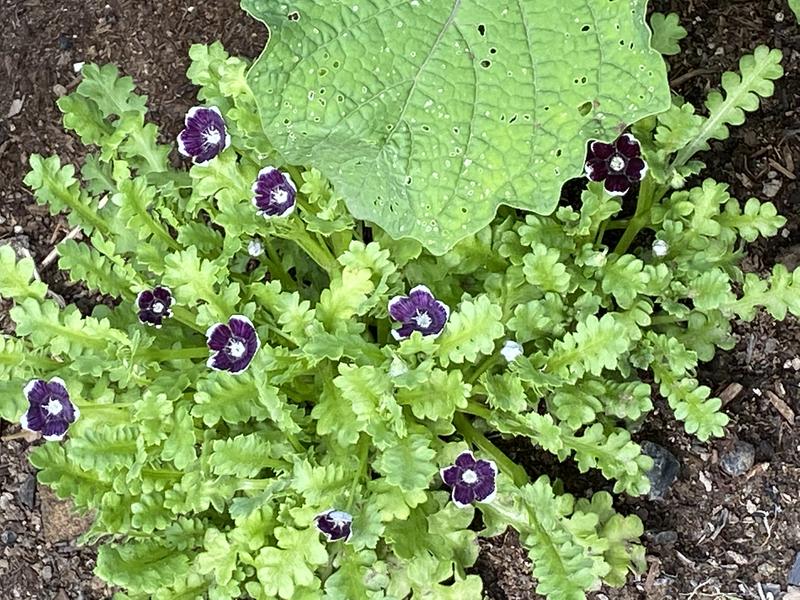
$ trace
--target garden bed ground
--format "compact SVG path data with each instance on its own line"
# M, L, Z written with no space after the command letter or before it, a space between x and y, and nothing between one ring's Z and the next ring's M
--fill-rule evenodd
M682 463L678 479L663 500L620 499L620 510L638 513L645 523L650 570L624 590L599 591L596 599L757 599L780 598L787 589L787 576L800 546L800 431L791 421L790 411L800 415L800 323L790 318L780 325L760 316L753 324L737 324L738 346L702 369L701 379L717 393L742 388L725 407L731 416L727 439L702 445L681 431L661 405L636 437L666 446ZM185 110L193 104L194 90L184 78L189 44L221 39L231 52L252 56L258 51L264 31L237 8L235 0L194 4L187 0L137 2L133 0L61 0L56 8L44 0L0 0L0 21L5 24L0 57L0 239L16 237L40 263L67 231L64 219L50 218L44 209L36 206L21 182L30 152L57 153L67 159L80 160L80 145L61 130L55 99L76 86L75 62L116 62L150 97L151 117L170 138L178 132ZM725 70L735 68L739 55L762 43L784 50L787 76L778 83L776 96L706 157L709 177L730 182L734 196L771 198L790 221L782 235L768 243L756 243L747 249L746 268L760 273L779 260L794 268L800 263L800 185L795 179L800 163L800 57L800 31L784 0L675 0L655 2L656 10L679 12L689 35L682 45L689 50L670 60L674 89L697 104ZM32 470L25 461L27 443L17 441L0 445L0 598L87 600L109 597L109 592L92 575L93 553L74 544L83 523L35 482ZM511 535L484 543L477 568L494 600L536 598L524 554ZM508 450L533 473L558 473L572 492L580 495L603 481L580 476L571 466L557 466L547 457L513 445ZM755 463L740 476L727 475L719 462L738 440L755 447ZM68 284L52 265L40 273L57 293L87 309L94 300L82 288ZM0 434L16 430L14 426L0 422ZM0 323L8 321L0 307Z

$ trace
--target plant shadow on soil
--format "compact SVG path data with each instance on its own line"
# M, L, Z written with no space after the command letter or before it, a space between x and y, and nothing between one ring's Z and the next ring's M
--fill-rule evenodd
M601 590L592 596L598 600L677 599L681 597L758 599L760 592L786 590L786 576L800 544L800 433L771 404L769 392L780 395L794 412L800 415L800 372L791 366L800 348L800 324L791 317L779 324L762 314L751 323L736 323L737 346L701 368L700 379L717 394L734 382L743 390L725 406L731 420L725 439L703 444L686 435L660 400L635 439L653 441L669 449L681 462L680 476L662 501L620 497L616 507L624 513L637 513L645 523L649 571L620 590ZM81 161L83 150L78 142L64 132L54 99L78 85L74 62L114 62L150 97L150 119L160 124L166 140L179 132L185 111L194 104L194 89L184 77L189 45L221 39L230 52L255 57L263 43L264 29L240 11L235 0L200 3L178 0L139 2L132 0L62 0L56 8L41 0L0 0L0 20L6 24L0 73L0 187L0 239L16 238L39 264L68 230L65 220L36 205L22 184L28 157L33 152L60 154L64 160ZM690 35L682 43L685 52L669 59L674 90L699 107L709 87L717 87L722 72L736 68L739 56L764 43L784 51L785 77L776 84L776 93L724 142L718 142L702 157L709 165L703 175L731 184L731 193L742 201L751 196L772 200L789 221L779 237L748 246L745 269L765 274L776 261L793 268L800 263L800 186L794 177L800 160L800 65L800 30L784 0L665 0L653 3L660 12L678 12ZM93 549L74 546L81 523L70 518L51 526L67 510L33 481L23 441L0 445L0 597L96 600L111 595L92 574ZM537 598L525 553L512 533L481 542L482 552L475 569L484 580L491 600L524 600ZM605 488L608 483L524 445L510 443L505 449L534 475L544 473L561 478L567 491L579 496ZM55 292L87 311L98 299L49 266L40 273ZM755 465L744 475L733 477L720 470L719 459L739 439L756 448ZM7 306L0 306L0 327L8 331ZM0 434L14 427L0 424Z

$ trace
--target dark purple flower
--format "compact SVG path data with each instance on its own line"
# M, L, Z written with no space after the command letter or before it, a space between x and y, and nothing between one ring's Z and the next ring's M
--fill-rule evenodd
M230 145L230 136L227 132L225 122L218 107L194 107L189 110L185 118L185 127L178 136L178 150L183 155L192 158L194 163L201 165L206 163L218 155Z
M141 323L153 326L156 328L161 328L163 319L172 317L172 312L170 307L174 304L174 299L170 290L163 286L158 286L151 290L146 290L139 293L136 299L136 304L138 311L138 317Z
M488 503L494 499L496 492L496 485L495 480L497 473L497 468L493 461L481 459L476 460L471 452L467 451L459 455L452 466L440 470L442 481L452 489L452 501L460 508L465 507L475 501Z
M610 194L616 196L624 195L634 183L642 181L647 170L647 165L641 156L641 148L639 143L631 134L625 133L611 144L598 141L590 142L585 169L586 176L593 181L603 181L605 190Z
M41 433L46 440L57 441L62 440L71 423L75 422L80 414L79 408L70 401L69 393L63 380L56 377L47 382L39 379L30 381L24 388L24 392L29 404L28 410L21 416L20 423L23 429Z
M227 324L219 323L209 328L206 333L208 347L213 351L206 364L214 370L228 371L234 374L242 373L249 365L260 346L260 341L254 326L246 316L234 315L229 320Z
M258 174L257 178L252 187L253 196L252 203L258 210L257 214L266 218L287 216L294 211L296 200L296 186L289 175L273 167L269 166L262 169Z
M438 336L443 330L449 315L449 307L442 302L437 300L426 286L418 285L411 290L407 296L397 296L391 299L388 304L388 310L391 317L403 325L398 329L392 330L392 335L398 340L409 337L415 331L419 331L424 335Z
M349 513L339 510L331 509L316 516L315 521L317 527L326 537L328 541L337 541L341 540L348 541L352 533L352 517Z

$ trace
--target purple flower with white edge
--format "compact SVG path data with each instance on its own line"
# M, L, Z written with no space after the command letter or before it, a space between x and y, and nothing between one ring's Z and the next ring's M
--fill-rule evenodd
M255 328L252 323L247 317L240 315L233 315L227 323L218 323L209 328L206 333L207 344L212 353L207 362L208 366L214 370L227 371L233 374L238 374L244 371L249 365L261 345Z
M347 542L351 536L352 532L352 516L346 512L334 509L331 509L316 516L315 521L317 527L326 537L328 541L336 541L343 540Z
M642 181L647 170L647 165L641 156L641 146L632 134L625 133L611 143L596 141L590 143L585 169L586 176L592 181L603 181L605 190L612 196L621 196L628 192L633 184Z
M71 402L67 388L63 380L56 377L47 382L40 379L30 381L24 388L24 393L30 406L20 419L21 427L26 430L41 433L47 441L58 441L62 440L70 425L76 421L80 415L79 408Z
M273 167L269 166L260 170L252 188L253 195L252 204L258 209L257 214L266 218L285 217L295 210L297 187L289 175Z
M449 307L442 302L437 300L426 286L418 285L412 289L407 296L397 296L391 299L388 304L388 310L391 318L400 323L401 327L391 332L395 339L399 340L407 338L415 331L419 331L424 335L438 336L444 328L449 316Z
M226 124L220 111L217 107L198 107L190 108L185 118L185 127L178 136L178 149L182 155L192 158L194 163L200 165L206 164L230 145L230 136L227 132Z
M138 312L139 321L144 324L152 326L156 328L161 328L164 319L172 317L171 307L174 303L174 299L169 288L162 286L158 286L151 290L146 290L139 293L136 299L136 305Z
M463 508L476 501L487 503L492 501L496 494L496 483L497 467L493 461L481 459L476 460L471 451L467 451L459 454L452 466L441 469L440 473L442 480L452 489L451 498L458 508Z

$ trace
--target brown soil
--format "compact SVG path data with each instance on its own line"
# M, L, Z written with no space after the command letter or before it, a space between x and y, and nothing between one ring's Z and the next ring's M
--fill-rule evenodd
M790 365L800 349L800 324L792 317L779 325L763 315L752 323L735 326L739 342L734 352L722 353L701 371L701 380L717 392L736 382L743 390L725 407L732 418L726 439L703 445L685 434L661 404L637 436L641 440L652 440L671 450L683 464L679 478L663 501L623 497L618 503L620 510L639 514L645 523L650 571L624 589L596 592L597 600L670 599L755 599L780 598L792 560L800 548L800 432L774 408L769 392L779 395L795 413L800 413L800 372ZM81 145L62 131L55 99L78 83L72 64L79 62L114 62L150 96L151 116L169 139L177 133L184 113L194 102L194 90L184 78L189 44L220 39L231 52L254 57L263 41L263 29L241 12L234 0L216 2L108 0L0 0L0 20L5 26L0 49L0 239L19 236L39 262L65 233L65 221L36 206L21 182L29 153L58 153L66 160L80 160ZM709 166L704 175L731 183L732 194L741 199L776 192L772 200L790 222L778 238L750 245L745 265L750 270L763 273L778 260L794 268L800 261L800 187L794 178L800 159L799 65L800 31L784 0L667 0L655 3L656 10L678 12L690 35L681 45L688 50L670 60L675 89L697 105L725 70L735 69L739 56L762 43L784 50L786 74L762 109L704 157ZM0 598L49 599L99 599L111 595L92 575L93 551L75 546L75 528L81 523L62 518L69 512L41 488L36 488L25 459L27 444L20 441L0 445ZM483 542L478 568L492 600L536 599L524 552L511 534ZM719 459L737 439L756 447L755 466L743 476L733 477L720 470ZM41 276L71 302L90 303L78 287L68 284L51 265ZM580 495L599 480L587 481L566 466L558 470L569 490ZM12 106L22 110L7 118Z

